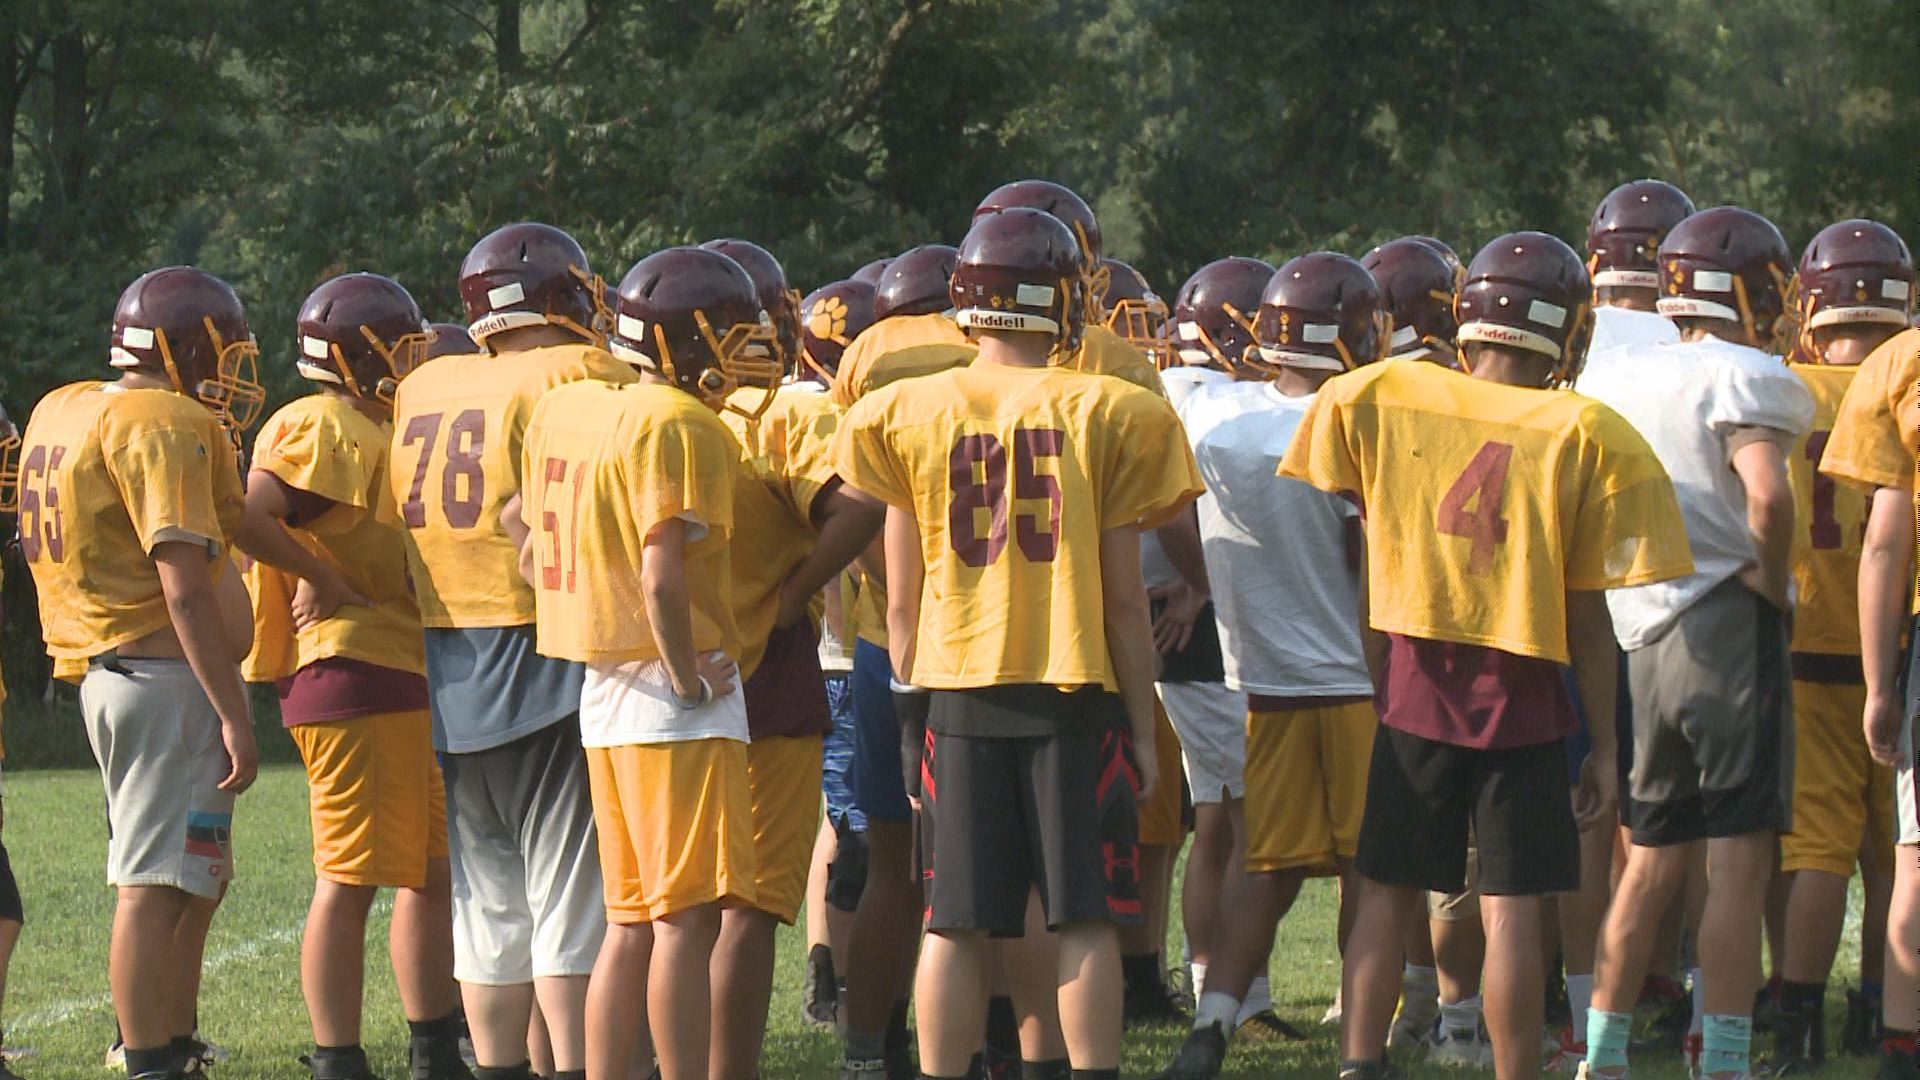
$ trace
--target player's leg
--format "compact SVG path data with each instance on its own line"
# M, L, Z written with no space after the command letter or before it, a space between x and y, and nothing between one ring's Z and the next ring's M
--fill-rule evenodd
M529 953L540 1011L546 1021L557 1077L585 1069L588 977L594 968L607 921L587 761L582 748L578 715L571 715L511 745L518 747L508 809L514 816L519 859L524 868L525 903L531 926Z
M1866 836L1871 764L1859 728L1865 697L1864 685L1796 681L1794 685L1795 717L1794 829L1781 838L1781 868L1789 883L1783 955L1775 964L1783 980L1775 1021L1776 1066L1792 1061L1812 1066L1825 1058L1825 989L1836 956L1848 905L1848 883Z
M1888 916L1880 1031L1880 1062L1876 1080L1914 1080L1920 1076L1920 1045L1916 1044L1915 1016L1920 1016L1920 768L1916 768L1911 702L1915 689L1909 688L1908 722L1902 736L1894 789L1897 812L1897 853L1894 862L1894 881Z
M1184 1023L1186 1019L1167 987L1163 956L1172 900L1172 877L1179 850L1185 836L1181 775L1171 764L1182 759L1181 743L1164 707L1156 700L1156 754L1167 764L1161 785L1139 809L1140 865L1143 912L1139 923L1122 925L1118 930L1126 995L1124 1014L1129 1022L1154 1023Z
M355 1075L359 1073L335 1073L330 1058L343 1055L359 1059L366 948L365 933L367 920L377 889L372 886L352 885L319 878L316 882L301 942L302 987L313 1029L316 1076Z
M1426 1037L1428 1045L1427 1059L1438 1064L1476 1068L1489 1064L1490 1048L1484 1024L1484 1005L1481 990L1488 945L1479 889L1477 845L1470 840L1467 855L1466 889L1452 893L1429 893L1427 900L1428 929L1433 943L1438 992L1437 1020Z
M1557 896L1562 961L1565 974L1569 1011L1569 1028L1561 1034L1561 1046L1552 1064L1557 1071L1573 1071L1585 1056L1588 1016L1592 1001L1597 943L1611 896L1610 868L1617 829L1611 817L1580 833L1580 888Z
M301 979L315 1046L311 1059L316 1078L356 1078L370 1075L361 1044L362 1005L365 979L366 923L379 883L367 873L375 859L380 823L375 789L378 766L368 724L385 718L365 718L353 721L301 724L289 729L307 773L315 884L301 942Z
M587 1075L595 1077L627 1077L633 1074L636 1045L631 1033L648 1027L648 980L654 937L643 885L638 840L634 832L643 806L634 786L632 747L594 748L586 751L607 925L589 982L585 1016Z
M713 1012L711 1074L719 1080L752 1080L757 1074L773 987L776 929L781 922L791 924L797 916L807 884L809 838L817 834L822 768L822 739L818 736L762 737L745 750L754 860L754 904L733 906L724 913L713 955L711 989Z
M24 924L24 908L17 881L11 866L11 860L4 843L0 843L0 1007L4 1004L11 959ZM0 1060L0 1080L6 1080L6 1063Z
M833 945L844 940L835 936L827 898L829 877L838 846L838 833L830 813L821 819L810 855L804 907L805 972L802 993L802 1019L811 1025L831 1027L838 1013L837 991L838 985Z
M1192 970L1190 986L1196 998L1201 993L1208 964L1217 946L1231 891L1240 874L1246 843L1243 807L1247 730L1246 697L1218 682L1160 683L1159 695L1179 741L1187 786L1192 798L1194 826L1181 891L1182 921Z
M1879 1018L1884 990L1887 929L1894 877L1896 821L1893 796L1893 770L1873 762L1866 799L1867 825L1859 860L1863 896L1858 989L1846 992L1847 1009L1842 1031L1842 1053L1852 1056L1871 1056L1877 1052Z
M1061 1029L1058 983L1060 938L1048 930L1045 910L1036 889L1028 897L1025 931L1021 938L994 942L994 948L1016 1022L1022 1076L1045 1077L1067 1067L1067 1049ZM993 1013L990 1005L988 1046L991 1051L995 1037Z
M510 798L517 769L514 760L521 739L476 753L451 753L444 756L446 815L449 839L455 973L476 1061L482 1070L509 1071L530 1065L528 1039L534 1004L531 913L527 905L526 868L520 856L517 832L502 815L503 802Z
M863 640L857 643L852 681L856 726L854 759L851 774L854 800L867 816L868 863L865 883L849 934L844 968L849 976L841 1013L845 1028L845 1073L850 1076L876 1076L886 1071L891 1028L898 1026L904 1034L905 1001L913 983L922 911L921 882L913 867L913 811L907 800L901 764L899 728L893 709L890 660L885 649Z
M468 1072L459 1052L459 987L453 976L452 895L444 784L441 769L431 750L430 717L416 713L411 732L400 722L383 732L383 756L406 782L390 801L385 818L406 841L405 862L421 868L420 877L396 890L389 932L389 952L404 1014L409 1026L409 1068L416 1080L464 1080Z
M859 856L863 875L865 819L854 803L848 773L853 757L854 723L850 671L825 672L825 687L832 728L823 739L822 789L826 806L809 871L806 905L806 970L802 993L803 1018L810 1024L832 1027L838 1020L840 974L844 967L846 941L859 892L844 907L835 902L840 891L833 888L842 834L857 831L862 834ZM827 591L837 595L837 585Z

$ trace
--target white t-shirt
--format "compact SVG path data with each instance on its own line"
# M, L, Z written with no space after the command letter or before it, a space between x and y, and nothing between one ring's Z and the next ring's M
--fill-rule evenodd
M1231 383L1233 378L1226 373L1211 367L1197 365L1177 364L1167 368L1161 372L1161 380L1168 399L1177 412L1189 397L1200 388Z
M1754 564L1758 556L1747 522L1745 485L1730 463L1729 438L1741 427L1766 427L1797 437L1810 427L1814 403L1802 381L1777 358L1752 348L1710 338L1695 342L1610 349L1604 365L1579 379L1578 391L1611 406L1633 424L1663 463L1674 485L1692 549L1695 573L1681 579L1609 591L1608 598L1617 637L1623 648L1634 649L1654 641L1710 589Z
M733 692L695 709L684 709L675 701L665 663L658 659L586 666L580 706L581 739L584 747L648 745L719 738L750 742L744 694L736 682Z
M1592 366L1602 351L1621 346L1646 346L1679 342L1678 329L1671 321L1659 314L1614 306L1604 306L1594 309L1594 331L1589 349L1588 366Z
M1373 691L1361 641L1358 576L1350 566L1348 532L1359 511L1351 502L1275 473L1313 397L1286 398L1270 384L1229 382L1200 390L1188 397L1180 413L1208 491L1198 502L1198 515L1220 636L1227 685L1242 692L1270 696L1369 696Z

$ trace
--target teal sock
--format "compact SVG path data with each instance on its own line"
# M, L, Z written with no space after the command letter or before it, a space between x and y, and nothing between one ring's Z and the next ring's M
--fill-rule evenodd
M1624 1070L1628 1064L1627 1051L1632 1025L1632 1015L1589 1008L1587 1023L1587 1052L1586 1061L1591 1071Z
M1752 1020L1750 1016L1717 1014L1709 1014L1704 1018L1700 1074L1708 1078L1724 1075L1734 1076L1745 1073L1749 1069L1752 1032Z

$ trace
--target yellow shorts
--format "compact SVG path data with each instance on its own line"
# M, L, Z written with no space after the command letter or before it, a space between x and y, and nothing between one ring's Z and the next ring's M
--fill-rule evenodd
M629 925L653 920L724 899L754 903L755 858L746 743L718 738L683 742L586 748L608 922Z
M1138 842L1143 845L1177 845L1183 840L1185 830L1182 813L1181 780L1182 749L1170 719L1157 697L1154 704L1156 716L1156 751L1159 779L1158 786L1152 797L1138 806Z
M428 860L448 857L445 794L441 772L433 751L429 713L422 710L296 725L288 730L306 766L316 874L322 879L349 885L418 888L425 886Z
M1782 871L1816 870L1850 878L1858 861L1871 873L1891 876L1894 852L1893 770L1871 760L1862 733L1865 686L1794 681L1793 686L1796 733L1792 831L1781 838Z
M768 737L750 743L747 754L755 857L755 907L792 925L803 903L820 812L822 773L822 736Z
M1377 717L1370 702L1249 714L1245 779L1245 811L1249 835L1245 867L1256 872L1308 869L1324 875L1336 872L1336 859L1351 859L1355 853L1365 801L1366 784Z

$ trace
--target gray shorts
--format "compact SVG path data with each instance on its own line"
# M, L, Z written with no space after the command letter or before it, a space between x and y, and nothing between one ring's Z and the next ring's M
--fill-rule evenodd
M79 696L86 731L105 786L109 828L107 879L114 886L169 886L204 898L217 898L233 874L231 835L234 796L217 788L230 769L217 714L185 660L124 660L98 657L82 682Z
M455 978L476 985L519 985L536 978L588 975L605 931L601 875L585 757L576 716L553 723L532 734L486 751L443 755L454 908Z
M538 653L533 625L482 628L427 628L423 634L435 750L445 753L471 753L506 745L579 710L584 666L543 656Z
M1626 654L1633 707L1633 751L1627 820L1635 844L1659 846L1791 828L1795 756L1787 616L1736 580L1728 579L1697 601L1659 639Z

